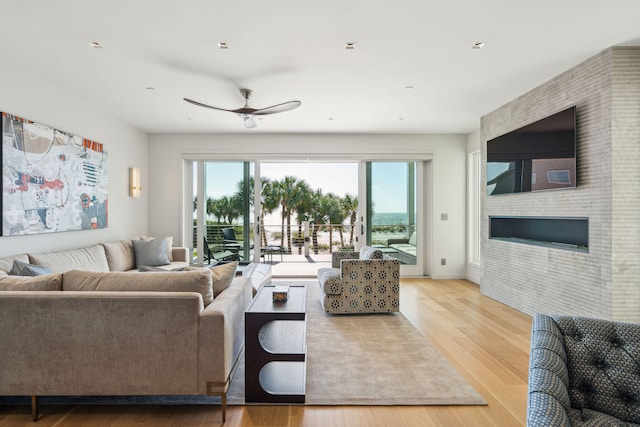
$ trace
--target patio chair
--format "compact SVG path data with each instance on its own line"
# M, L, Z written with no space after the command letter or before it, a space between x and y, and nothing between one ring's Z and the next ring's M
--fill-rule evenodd
M239 256L237 252L226 250L219 252L212 252L211 248L208 243L207 239L203 236L204 243L203 247L204 251L203 256L203 262L205 258L208 264L212 264L211 260L213 259L214 263L218 263L230 261L235 261L239 260Z

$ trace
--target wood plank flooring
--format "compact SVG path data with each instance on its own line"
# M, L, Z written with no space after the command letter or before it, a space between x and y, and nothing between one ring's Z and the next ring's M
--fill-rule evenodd
M333 427L378 426L382 427L483 426L521 426L525 425L528 363L531 321L530 317L480 294L478 285L462 280L433 280L420 278L401 280L401 311L487 401L488 406L460 406L388 407L378 406L348 407L272 406L228 406L226 423L221 423L220 407L191 406L41 406L41 419L35 425L31 422L29 406L0 406L0 426L72 427L89 426L121 427L144 426L198 426L254 427L284 426Z

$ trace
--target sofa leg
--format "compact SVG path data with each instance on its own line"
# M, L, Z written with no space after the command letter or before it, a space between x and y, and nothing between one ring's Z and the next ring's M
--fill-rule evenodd
M221 403L222 417L222 421L223 423L226 422L226 393L223 393L221 397Z
M38 420L38 397L34 395L32 396L31 397L31 407L32 419L34 422Z

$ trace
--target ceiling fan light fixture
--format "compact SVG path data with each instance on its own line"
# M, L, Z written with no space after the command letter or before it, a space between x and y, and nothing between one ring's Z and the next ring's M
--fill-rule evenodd
M241 115L242 119L243 119L245 128L255 128L257 125L252 115L246 114Z

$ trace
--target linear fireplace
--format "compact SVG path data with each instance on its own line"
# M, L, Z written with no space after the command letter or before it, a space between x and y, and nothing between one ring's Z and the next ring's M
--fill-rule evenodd
M588 218L574 217L524 217L502 216L489 216L489 238L493 239L555 248L588 252L589 248Z

